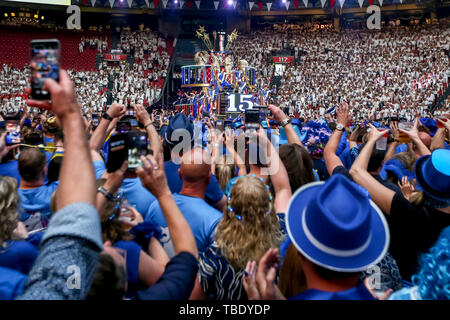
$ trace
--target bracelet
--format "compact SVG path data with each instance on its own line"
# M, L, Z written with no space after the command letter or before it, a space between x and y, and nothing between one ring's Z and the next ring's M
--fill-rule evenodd
M103 112L102 118L108 120L108 121L112 121L114 119L112 117L107 114L107 112L105 112L104 114Z
M102 186L100 186L97 191L104 195L109 201L114 201L114 197L112 193L111 193Z
M145 125L144 124L144 128L146 128L151 125L152 125L152 122L151 121Z

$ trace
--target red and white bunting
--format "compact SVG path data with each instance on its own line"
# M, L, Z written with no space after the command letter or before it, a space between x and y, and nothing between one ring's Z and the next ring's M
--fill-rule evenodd
M253 10L252 9L254 5L254 2L249 2L249 10Z
M133 0L127 0L127 1L129 8L131 8Z
M219 1L214 1L214 5L216 10L217 10L219 5Z
M113 8L115 0L109 0L110 6L112 8Z
M360 6L361 9L364 1L364 0L358 0L358 2Z
M286 10L289 10L290 3L288 0L285 4Z
M168 1L169 0L162 0L163 2L163 7L166 8Z
M322 8L323 8L327 0L320 0L321 2L321 4ZM364 1L362 0L357 0L360 1Z
M345 2L345 0L339 0L340 6L342 9Z
M195 1L195 3L198 10L200 7L201 1Z
M268 10L269 11L270 11L272 4L272 2L268 2L266 3Z
M308 6L308 0L303 0L303 3L306 9Z
M91 4L93 8L94 7L96 2L96 0L91 0Z

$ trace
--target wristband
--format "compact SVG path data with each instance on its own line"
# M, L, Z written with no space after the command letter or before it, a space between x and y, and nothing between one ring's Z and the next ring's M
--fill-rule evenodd
M113 200L114 202L114 198L113 194L112 194L102 186L100 186L97 191L104 195L108 200L112 202Z
M148 126L152 125L152 122L151 121L145 125L144 126L144 127L146 130Z
M102 118L108 120L108 121L112 121L114 119L105 112L104 114L103 112Z

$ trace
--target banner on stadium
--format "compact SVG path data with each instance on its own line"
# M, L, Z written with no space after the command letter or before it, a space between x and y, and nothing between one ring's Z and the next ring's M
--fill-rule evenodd
M7 1L18 2L33 3L38 4L42 4L59 5L70 6L71 4L71 0L8 0Z
M294 57L292 56L283 57L279 57L275 56L274 58L273 56L273 63L293 63L294 59Z
M120 61L125 60L127 59L127 55L123 54L105 54L104 60L109 61Z

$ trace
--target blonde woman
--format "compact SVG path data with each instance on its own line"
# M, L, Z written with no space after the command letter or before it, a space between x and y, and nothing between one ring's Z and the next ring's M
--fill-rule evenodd
M284 215L291 193L288 176L285 168L275 150L270 151L269 168L273 167L279 169L269 173L275 194L273 198L268 186L257 175L247 175L239 177L232 186L227 205L223 212L223 217L216 227L215 240L212 244L199 258L199 268L198 281L191 297L192 299L207 298L217 300L246 300L247 296L243 287L244 270L248 261L258 261L269 248L278 248L285 236ZM264 135L259 135L262 139ZM274 148L271 144L269 148Z
M28 234L23 224L18 219L18 211L20 202L20 198L17 192L17 184L14 178L6 176L0 176L0 266L18 271L24 274L28 274L38 254L38 250L30 243L19 239L24 239L28 238Z

